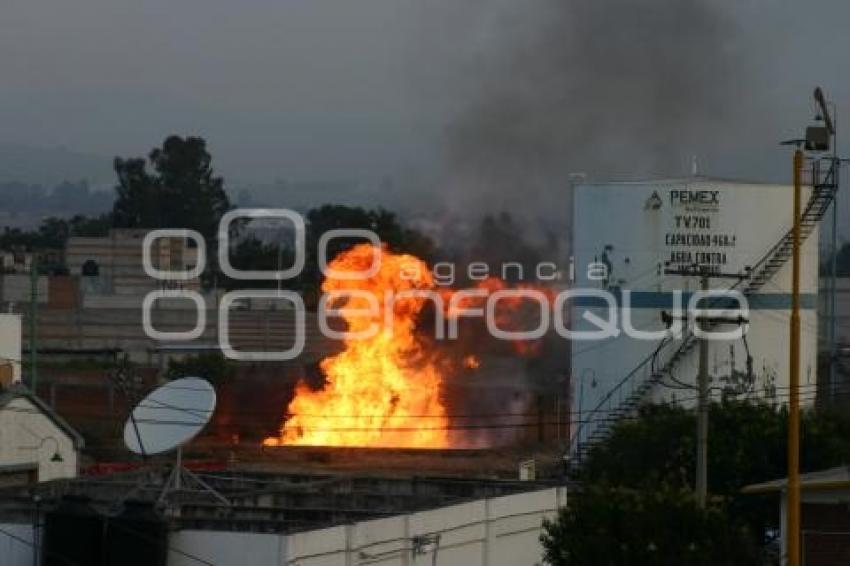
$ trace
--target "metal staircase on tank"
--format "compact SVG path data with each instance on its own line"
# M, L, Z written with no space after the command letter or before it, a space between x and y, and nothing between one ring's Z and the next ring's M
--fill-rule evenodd
M690 333L677 342L666 343L642 361L607 393L592 410L573 420L579 424L572 438L568 456L567 469L570 476L579 478L582 466L593 447L607 440L620 420L634 415L654 386L658 384L664 376L671 374L681 360L693 350L699 342ZM808 185L813 187L810 197L801 216L800 238L802 243L806 241L833 201L837 187L835 179L837 165L833 160L821 179L818 160L812 164ZM749 278L740 280L729 289L739 289L746 297L756 294L772 279L791 257L793 242L793 231L789 230L751 269ZM660 368L655 367L656 360L665 359L664 352L670 353Z

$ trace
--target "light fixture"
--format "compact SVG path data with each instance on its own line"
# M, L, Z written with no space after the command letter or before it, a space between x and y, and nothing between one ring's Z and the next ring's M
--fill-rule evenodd
M60 463L64 462L64 458L61 453L60 448L61 448L58 439L52 436L47 436L42 438L38 445L31 446L22 446L21 449L32 450L39 450L46 442L51 441L56 445L52 455L49 460L52 463Z

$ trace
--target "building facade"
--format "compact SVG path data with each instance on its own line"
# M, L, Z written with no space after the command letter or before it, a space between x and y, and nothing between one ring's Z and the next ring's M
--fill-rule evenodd
M83 438L41 400L21 385L15 385L0 392L0 485L7 486L77 477L79 465L79 453L83 446Z

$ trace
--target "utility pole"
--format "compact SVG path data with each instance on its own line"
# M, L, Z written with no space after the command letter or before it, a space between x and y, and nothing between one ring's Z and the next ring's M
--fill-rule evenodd
M696 494L698 505L702 508L706 506L708 478L707 476L708 462L707 448L708 444L709 378L708 374L709 348L708 340L704 337L699 340L699 364L697 380L698 396L697 429L697 457L696 480ZM703 275L701 279L701 289L706 292L709 287L709 281L707 276Z
M826 178L822 180L818 163L820 158L814 157L811 183L813 191L831 187L833 198L837 192L839 170L844 160L837 157L835 124L829 110L829 105L821 89L817 87L814 92L814 99L819 109L816 121L824 122L822 126L811 126L807 128L805 138L783 141L782 145L795 145L796 149L793 156L792 288L790 324L789 381L787 468L787 497L785 533L785 549L788 566L799 566L801 562L801 523L799 454L800 450L800 274L801 218L802 207L801 199L804 156L803 148L816 154L833 150L827 160L830 165ZM833 242L830 308L830 386L835 391L834 371L835 359L835 298L835 251ZM837 220L836 205L833 201L833 230Z
M695 492L698 504L702 509L706 506L708 487L708 445L710 389L709 384L709 343L707 338L703 337L698 342L699 352L697 382L698 399L697 414L697 446L695 480ZM668 275L693 276L699 274L701 278L701 291L709 291L709 278L745 279L748 275L725 273L710 273L699 265L695 265L690 268L670 269L665 269L664 273ZM721 318L709 319L703 317L699 321L721 323L743 324L747 322L742 319L725 319ZM662 320L669 317L662 312Z
M800 377L800 320L799 315L800 271L800 233L801 193L803 153L799 148L794 152L793 165L793 215L792 242L792 288L790 326L790 354L788 444L787 462L788 470L787 503L787 544L788 566L800 566L800 474L799 469L800 423L799 393Z
M35 251L33 250L30 263L30 288L31 294L30 301L29 324L29 340L30 362L30 388L37 397L37 329L38 265L37 259Z

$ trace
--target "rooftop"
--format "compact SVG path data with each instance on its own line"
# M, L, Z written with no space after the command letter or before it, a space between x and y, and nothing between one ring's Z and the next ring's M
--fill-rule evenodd
M850 488L850 466L841 466L820 471L803 474L800 477L800 481L801 489L805 491L844 489ZM783 491L787 490L787 477L775 480L747 486L742 490L745 493L756 494Z
M228 506L197 486L173 494L171 507L157 505L170 470L163 466L154 466L146 469L108 476L55 481L21 488L0 489L0 521L17 522L30 520L35 507L47 512L69 502L104 517L118 517L129 507L150 506L161 511L173 528L289 533L414 512L473 500L541 489L552 483L497 479L424 476L390 477L381 475L317 473L284 473L227 469L216 471L197 470L192 474L228 499ZM173 514L169 509L180 509Z

